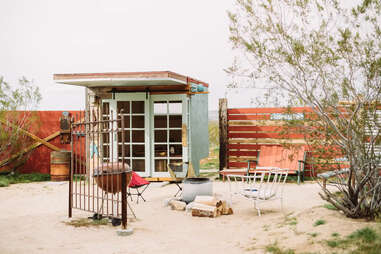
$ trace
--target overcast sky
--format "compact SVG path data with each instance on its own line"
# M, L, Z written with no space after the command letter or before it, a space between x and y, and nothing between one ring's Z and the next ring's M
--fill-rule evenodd
M209 99L209 109L217 109L218 99L225 96L225 86L230 80L223 70L232 64L233 55L229 41L227 10L233 8L233 0L218 0L213 1L197 0L188 1L182 0L141 0L137 1L119 0L32 0L0 0L0 73L10 84L15 84L18 77L25 76L41 88L43 98L39 110L64 110L84 108L84 89L77 87L55 84L51 77L55 73L155 71L169 70L207 82L211 85ZM229 93L230 105L250 106L250 95L245 91Z

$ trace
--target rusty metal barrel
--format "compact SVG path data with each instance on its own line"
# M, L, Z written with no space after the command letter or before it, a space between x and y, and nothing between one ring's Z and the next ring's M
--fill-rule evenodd
M71 152L69 151L62 150L60 151L52 151L51 154L50 158L51 162L50 163L51 165L50 170L51 180L54 181L64 181L69 180L70 167L71 157Z

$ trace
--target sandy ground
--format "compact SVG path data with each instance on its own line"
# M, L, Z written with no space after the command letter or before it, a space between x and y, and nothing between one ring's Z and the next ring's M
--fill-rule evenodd
M42 183L19 184L0 189L0 254L17 253L120 253L242 253L263 253L266 245L277 242L278 246L294 249L298 253L304 251L326 253L332 252L321 242L335 232L345 235L370 224L362 220L353 220L346 218L339 213L322 207L324 203L318 195L320 187L315 183L293 184L285 184L285 199L283 213L280 209L280 201L274 201L261 204L263 215L259 217L248 200L238 198L233 201L234 214L215 218L206 218L192 217L189 213L171 210L163 205L163 200L176 193L176 185L164 185L157 183L151 184L145 195L147 202L132 205L138 217L137 221L132 221L127 224L135 230L131 236L121 237L116 234L117 227L108 226L75 228L64 223L67 219L68 183L45 182ZM228 183L214 182L214 193L223 194L228 190ZM73 218L85 218L92 214L73 209ZM327 223L314 228L313 223L320 218ZM317 232L315 237L310 235Z

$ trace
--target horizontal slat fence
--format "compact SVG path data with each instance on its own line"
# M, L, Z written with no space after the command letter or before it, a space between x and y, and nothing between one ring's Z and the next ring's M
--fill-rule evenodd
M304 137L299 133L290 133L284 134L283 129L284 119L290 117L290 112L297 117L305 117L305 113L312 112L311 108L303 107L295 107L291 109L283 108L227 108L227 99L220 99L219 117L220 135L220 170L227 168L233 169L236 168L247 168L247 160L257 160L261 147L268 145L280 145L284 143L296 144L301 145L305 145ZM256 164L251 164L254 168Z
M227 110L227 136L228 140L227 149L227 168L246 168L248 160L256 160L261 147L261 146L279 144L279 145L287 139L287 142L298 144L304 144L303 135L295 133L288 134L285 136L282 132L282 128L283 120L278 120L285 116L288 111L286 108L232 108ZM292 108L292 112L301 114L302 117L304 112L311 112L311 108L298 107L300 108Z
M227 108L227 99L220 99L219 117L220 125L220 170L227 168L232 169L237 168L247 168L247 160L257 160L258 154L263 146L272 145L281 145L285 143L299 145L306 145L303 135L299 133L285 133L283 129L284 121L291 118L290 112L292 112L293 119L305 119L314 117L312 108L306 107L280 108ZM307 164L305 169L308 171L314 165L314 171L319 168L322 170L329 170L335 167L348 167L348 162L343 161L339 163L334 159L324 163L318 162L313 159L313 155L310 150L307 156L307 162L314 160L312 164ZM376 113L381 124L381 108L378 107ZM377 127L368 132L378 132ZM381 146L375 148L381 151ZM344 106L340 111L345 112ZM254 168L256 164L252 164ZM326 169L322 165L328 167Z

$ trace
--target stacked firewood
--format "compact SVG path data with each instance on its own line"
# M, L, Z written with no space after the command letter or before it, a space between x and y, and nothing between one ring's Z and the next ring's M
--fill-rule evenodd
M212 196L196 196L196 197L192 206L192 216L205 217L211 217L213 218L222 215L228 215L233 214L233 210L229 203L225 200L221 199L217 199L216 197Z
M174 210L182 211L187 210L191 211L192 216L203 217L209 217L213 218L222 215L228 215L233 214L233 210L229 202L223 199L218 198L213 196L196 196L195 200L187 205L186 203L180 200L173 199L168 201L168 205Z

